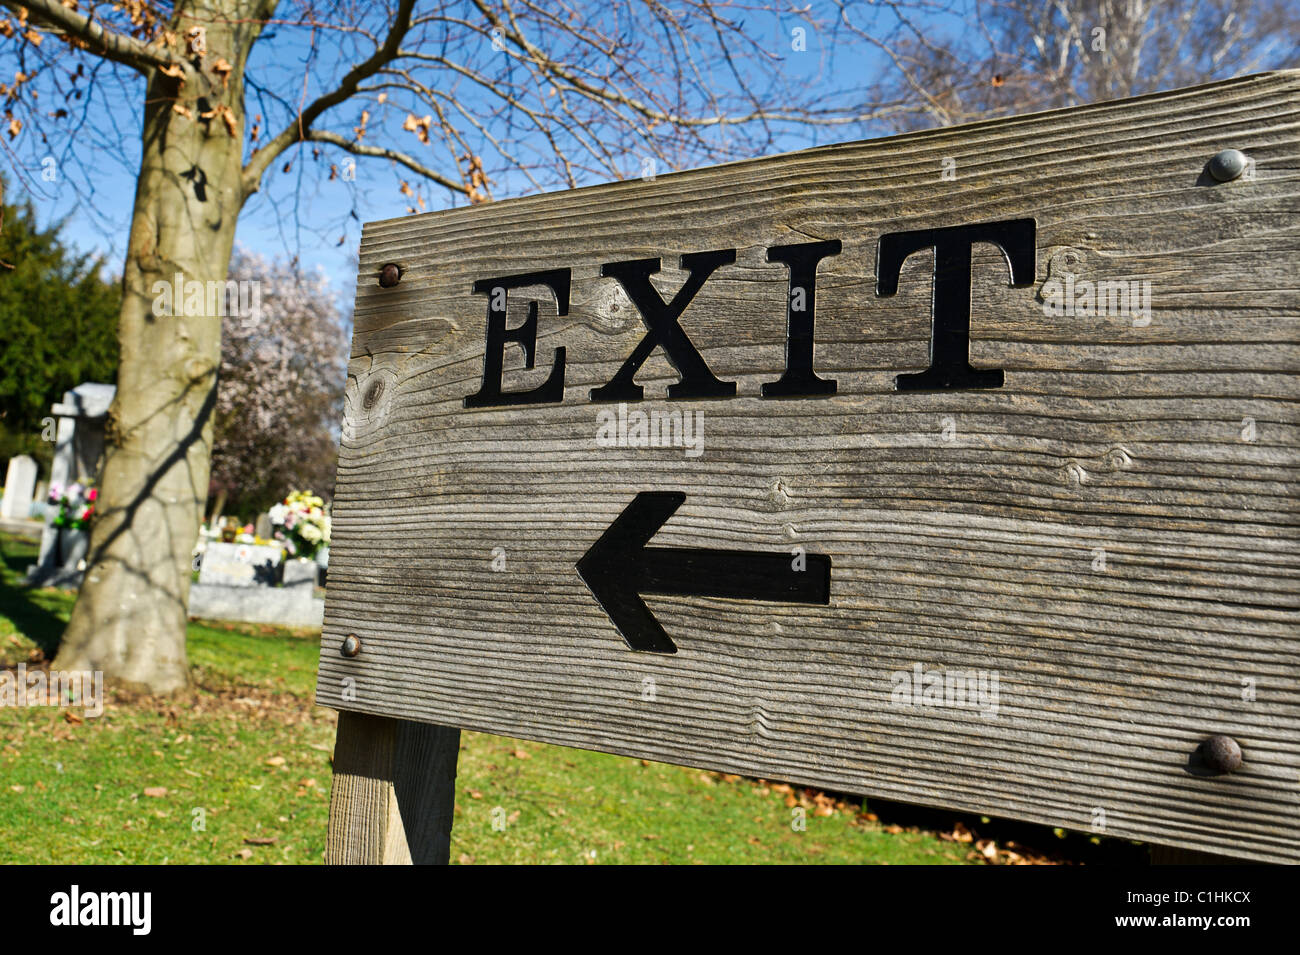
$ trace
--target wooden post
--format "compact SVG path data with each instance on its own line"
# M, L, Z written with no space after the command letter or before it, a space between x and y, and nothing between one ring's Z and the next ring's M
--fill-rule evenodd
M340 712L333 764L333 779L326 853L326 864L448 864L454 805L455 781L460 735L459 729L357 713Z

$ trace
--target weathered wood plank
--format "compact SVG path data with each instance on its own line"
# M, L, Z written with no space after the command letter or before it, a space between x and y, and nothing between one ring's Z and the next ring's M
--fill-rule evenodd
M318 698L325 705L976 811L1256 860L1300 861L1300 509L1296 504L1300 434L1300 74L1278 73L1115 103L835 147L661 177L369 224L363 237ZM685 491L687 496L652 546L827 554L833 562L828 606L649 595L645 602L680 648L675 655L631 652L574 567L639 491ZM602 264L659 256L656 287L668 300L685 279L679 254L733 248L737 258L707 279L680 322L715 376L738 384L731 400L665 401L678 374L658 349L635 376L647 399L629 410L704 412L703 451L598 446L598 413L587 392L609 381L646 332L636 308ZM1006 259L989 245L973 247L970 363L1006 371L999 389L897 393L893 378L928 364L932 255L907 258L894 297L876 296L877 243L883 233L1024 218L1037 220L1034 286L1009 289ZM566 267L573 277L569 314L540 293L535 369L507 348L505 389L528 390L545 380L559 346L567 353L562 403L465 409L483 380L485 296L470 291L477 280ZM770 245L841 239L816 270L816 373L839 383L832 398L772 400L759 393L785 369L787 268L765 257ZM1047 315L1044 284L1072 273L1078 280L1151 282L1149 317ZM956 706L900 705L893 692L917 666L998 675L997 713ZM1212 733L1235 737L1246 757L1239 772L1210 778L1187 771L1195 746ZM1210 156L1232 146L1255 160L1253 177L1217 184L1204 173ZM397 288L380 289L375 276L390 261L405 270ZM354 660L336 652L351 631L366 647ZM526 297L512 293L511 328L525 321ZM356 701L342 701L344 679L355 679ZM956 180L942 179L945 157L956 161Z
M326 854L326 864L447 864L449 855L460 733L458 729L342 711L337 730Z

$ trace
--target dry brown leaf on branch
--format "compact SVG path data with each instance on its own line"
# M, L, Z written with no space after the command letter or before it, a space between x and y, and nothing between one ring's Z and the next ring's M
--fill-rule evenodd
M11 22L7 18L0 20L0 36L7 38L11 38L14 34L14 28Z
M401 181L400 186L400 192L408 197L414 195L414 191L407 181Z
M211 67L212 71L221 77L223 88L227 87L230 74L233 70L232 65L224 58L218 57Z
M189 119L193 118L192 110L180 103L173 103L172 110L176 113Z
M233 137L237 136L238 124L237 118L231 108L227 104L222 104L217 107L216 112L223 122L227 129L229 135Z
M29 29L24 34L25 38L33 45L39 47L43 39L43 37L37 31Z
M417 117L413 114L408 114L402 128L406 131L415 132L422 143L429 144L430 142L429 131L432 120L432 116Z
M23 125L20 119L14 118L10 118L7 129L10 139L14 139L21 131Z

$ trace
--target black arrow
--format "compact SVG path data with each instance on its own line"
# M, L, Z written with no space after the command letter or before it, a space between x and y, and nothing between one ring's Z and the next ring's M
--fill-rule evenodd
M646 545L686 499L683 492L640 492L576 564L579 575L633 650L675 654L677 648L641 598L640 594L684 595L828 605L831 561L827 555L804 554L804 569L795 569L791 554L782 553L682 548L651 548Z

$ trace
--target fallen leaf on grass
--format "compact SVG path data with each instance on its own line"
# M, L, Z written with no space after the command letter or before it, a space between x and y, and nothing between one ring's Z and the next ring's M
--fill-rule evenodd
M147 797L156 798L160 798L165 797L168 793L167 787L148 787L143 790L143 794Z

